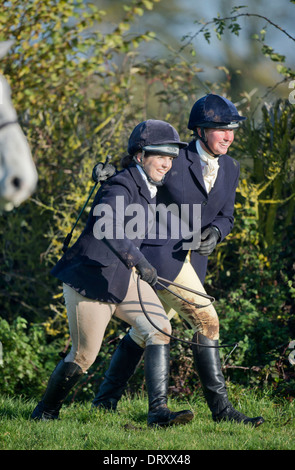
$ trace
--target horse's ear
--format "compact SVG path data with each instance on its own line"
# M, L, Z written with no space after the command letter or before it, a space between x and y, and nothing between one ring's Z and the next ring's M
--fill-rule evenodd
M12 40L9 40L5 41L1 41L0 44L0 58L4 57L6 55L8 51L14 43L16 41Z

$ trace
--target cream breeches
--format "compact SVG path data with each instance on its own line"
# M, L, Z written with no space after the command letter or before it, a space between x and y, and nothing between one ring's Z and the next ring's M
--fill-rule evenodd
M137 274L132 270L128 290L126 296L121 303L117 304L96 301L82 296L70 287L64 284L64 297L66 305L72 344L71 350L65 359L65 362L74 362L78 364L85 373L95 360L101 347L106 328L113 315L118 318L131 325L134 331L131 335L133 340L141 347L152 344L166 344L170 341L169 337L161 333L151 325L143 313L139 302L137 288ZM152 287L145 282L140 281L141 294L147 310L154 324L166 333L171 334L171 325L166 313L157 295L154 291Z
M184 298L199 305L205 305L201 308L198 308L189 304L175 296L166 290L158 290L157 293L170 320L176 313L181 317L187 321L194 332L198 332L210 339L215 340L219 339L219 321L217 313L214 307L209 300L197 295L168 284L170 289L180 295ZM206 293L206 292L199 278L187 257L180 272L174 281L176 283L190 288L198 292ZM139 335L134 332L134 327L130 331L130 335L132 338L137 337L137 343Z

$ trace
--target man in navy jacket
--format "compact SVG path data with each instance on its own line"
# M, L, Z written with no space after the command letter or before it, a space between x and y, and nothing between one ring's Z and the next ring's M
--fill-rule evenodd
M204 283L207 268L208 256L213 250L217 242L222 241L232 230L234 222L234 206L236 190L239 178L239 163L228 155L224 155L218 159L219 167L217 177L212 190L208 193L203 179L201 161L197 149L196 141L192 140L187 149L181 151L179 159L174 161L172 169L165 179L165 183L158 191L157 204L164 204L168 206L172 201L180 207L185 204L190 204L190 233L194 230L193 225L194 221L192 211L193 205L200 205L201 217L201 226L202 238L204 233L208 234L201 243L199 248L191 249L191 262L202 283ZM183 249L183 244L188 242L184 239L176 240L168 237L167 239L146 239L143 243L141 250L157 270L160 276L167 279L174 280L180 271L188 250ZM214 238L206 250L204 244L208 245L208 238ZM167 230L169 235L170 228L169 223L171 219L167 218L168 222Z
M210 93L197 101L192 108L189 119L188 128L194 132L194 139L187 148L182 150L178 159L174 161L171 172L165 179L165 184L158 190L157 203L167 207L173 202L179 209L178 229L187 225L185 233L175 230L175 217L167 217L167 237L162 237L160 221L155 230L155 237L148 237L143 243L141 250L145 257L157 269L158 276L200 291L205 279L208 259L218 242L222 241L231 231L234 223L234 209L235 195L239 177L239 163L227 155L228 149L234 139L234 131L245 118L239 114L235 106L226 98ZM215 309L196 308L174 297L171 293L158 288L157 292L166 310L172 309L187 320L194 332L193 341L193 353L195 364L209 408L215 421L230 420L258 426L263 422L263 418L249 418L233 408L228 399L224 378L221 369L219 354L219 321ZM113 398L113 407L122 394L132 368L131 355L126 349L120 353L120 345L113 357L105 378L94 401L97 406L109 407L109 397ZM116 366L119 356L121 368L123 362L128 363L128 373L123 370L118 370ZM189 215L185 217L187 224L183 224L183 215L180 210L185 206L189 208ZM196 206L200 208L199 226L195 223L199 213L194 210ZM187 293L181 290L177 292L187 299ZM190 293L190 299L200 304L199 298L193 300ZM135 338L134 327L129 333ZM199 239L195 236L199 232Z

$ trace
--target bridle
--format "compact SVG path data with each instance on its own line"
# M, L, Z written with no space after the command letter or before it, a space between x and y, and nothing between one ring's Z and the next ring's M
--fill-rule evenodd
M18 121L16 120L14 121L8 121L1 124L0 125L0 130L1 130L6 127L10 125L18 124Z

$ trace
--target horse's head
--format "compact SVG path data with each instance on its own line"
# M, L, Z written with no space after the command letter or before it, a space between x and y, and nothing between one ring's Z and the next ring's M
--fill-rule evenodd
M17 115L11 101L11 92L8 83L4 77L0 75L0 209L9 210L16 207L29 197L35 189L37 181L37 174L35 166L33 162L29 146L25 137L17 121ZM13 41L0 42L0 58L4 56L7 51L12 45Z

